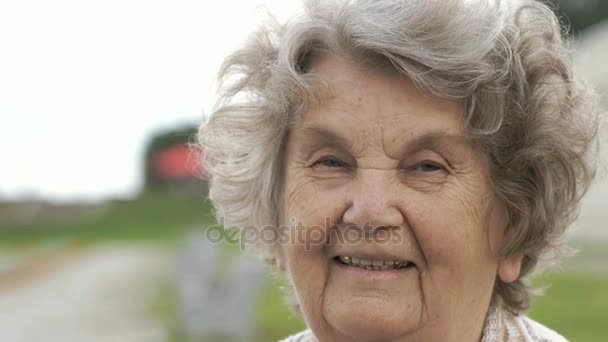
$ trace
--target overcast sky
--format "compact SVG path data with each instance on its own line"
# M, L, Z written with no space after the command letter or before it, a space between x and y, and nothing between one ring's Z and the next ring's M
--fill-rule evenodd
M214 76L223 58L238 46L260 21L265 7L282 20L298 11L299 1L244 0L194 1L106 0L102 1L64 0L47 1L20 0L0 2L0 149L0 197L37 196L67 200L80 198L97 199L135 194L142 182L142 157L147 139L154 131L187 123L200 123L203 111L211 106Z
M67 200L74 199L99 199L130 196L139 190L142 182L142 157L147 139L156 131L185 124L200 123L204 110L211 108L215 73L224 57L236 48L263 18L266 9L284 21L300 9L299 0L222 0L218 1L192 0L185 1L123 0L90 1L78 0L19 0L0 2L0 191L0 198L39 197ZM594 60L585 60L583 64L592 78L604 70L605 56L589 49Z

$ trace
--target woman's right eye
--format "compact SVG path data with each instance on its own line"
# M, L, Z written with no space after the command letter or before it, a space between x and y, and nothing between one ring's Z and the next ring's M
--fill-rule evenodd
M318 160L318 161L314 163L313 167L318 168L327 168L332 169L341 168L345 167L345 164L339 160L335 158L331 157L325 157Z

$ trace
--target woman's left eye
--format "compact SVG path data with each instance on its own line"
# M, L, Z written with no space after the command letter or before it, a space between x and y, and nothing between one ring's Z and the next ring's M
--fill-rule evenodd
M426 173L431 173L443 170L445 168L441 165L433 162L426 162L426 161L416 165L415 170L418 171Z

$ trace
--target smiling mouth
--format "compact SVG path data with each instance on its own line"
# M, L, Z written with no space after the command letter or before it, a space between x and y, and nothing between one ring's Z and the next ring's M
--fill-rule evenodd
M413 262L398 260L376 260L362 259L354 257L341 255L334 258L335 261L343 265L355 267L373 271L377 271L396 270L409 268L415 266Z

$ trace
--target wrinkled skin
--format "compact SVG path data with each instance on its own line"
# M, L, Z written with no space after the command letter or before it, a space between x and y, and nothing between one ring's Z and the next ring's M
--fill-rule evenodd
M328 81L332 89L320 101L299 116L289 135L284 163L280 221L286 225L298 224L306 232L324 233L321 243L306 244L302 241L278 246L277 257L293 285L306 322L320 341L476 341L480 339L496 276L505 281L513 281L519 273L520 258L499 258L498 253L507 221L503 208L492 195L486 157L464 138L462 123L463 104L422 94L409 80L381 71L370 69L336 57L323 57L310 70ZM367 271L340 264L334 257L359 253L414 262L414 267L390 272ZM348 230L350 240L330 238Z

